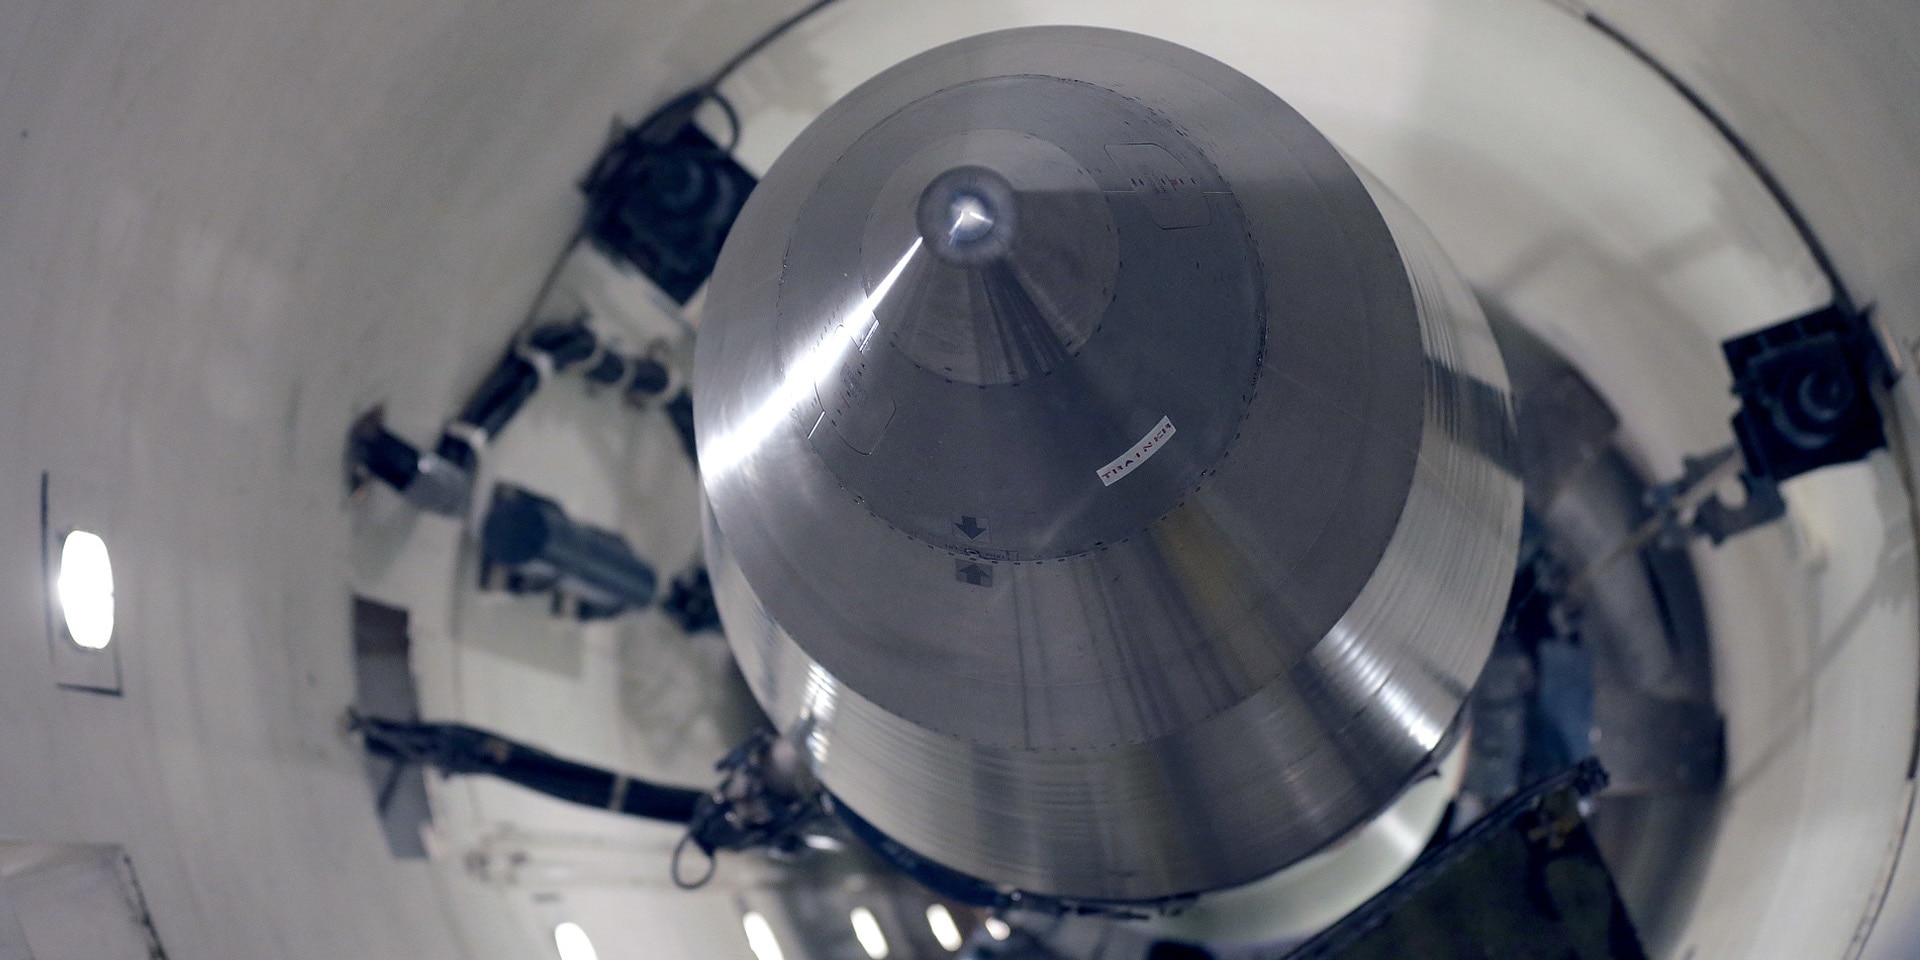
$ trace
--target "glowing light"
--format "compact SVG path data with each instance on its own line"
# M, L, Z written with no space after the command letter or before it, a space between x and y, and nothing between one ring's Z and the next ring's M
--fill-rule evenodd
M562 922L554 928L554 939L561 960L598 960L597 953L590 940L582 927L575 922Z
M820 665L810 664L804 684L803 703L803 714L816 718L818 723L832 720L837 703L837 680Z
M944 949L950 952L959 950L965 942L951 913L943 904L935 903L927 906L926 915L929 926L935 938Z
M983 926L991 938L997 941L1007 940L1011 933L1011 927L1004 921L996 917L989 917L984 921Z
M731 472L766 441L780 425L815 396L819 385L836 370L847 353L864 348L878 323L876 311L923 244L917 237L880 283L843 320L825 333L820 341L794 359L772 391L753 410L734 424L730 430L713 438L701 451L701 471L712 478Z
M984 234L994 226L994 220L979 198L963 194L950 204L949 212L953 219L948 235L949 242L971 241Z
M1406 686L1393 678L1390 666L1372 650L1345 617L1330 629L1324 641L1312 650L1310 663L1326 677L1325 682L1342 688L1355 698L1365 697L1375 702L1410 736L1426 750L1434 749L1445 735L1444 724L1437 721Z
M1377 696L1379 702L1407 733L1425 750L1432 750L1438 746L1445 733L1444 727L1435 721L1428 710L1416 702L1408 690L1399 683L1390 681L1383 685Z
M742 923L749 945L757 960L784 960L784 955L777 939L769 923L764 916L757 912L749 911L742 916Z
M111 640L114 624L114 587L109 555L103 540L93 533L77 530L68 534L63 541L56 584L56 591L69 635L80 646L96 650L105 648Z
M871 960L885 960L889 952L888 944L874 914L865 907L855 907L849 915L857 939Z
M830 728L837 702L837 681L818 663L809 666L804 688L804 704L801 716L808 729L803 743L816 764L824 764L828 758L831 742Z
M847 319L846 324L854 343L863 350L878 323L877 308L891 290L913 257L921 247L923 240L916 238L875 289L861 302Z

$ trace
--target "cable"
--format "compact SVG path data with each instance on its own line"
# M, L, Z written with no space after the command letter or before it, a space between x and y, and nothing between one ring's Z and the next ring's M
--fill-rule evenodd
M729 138L723 150L730 153L739 145L743 123L735 105L717 90L720 85L748 60L797 26L836 0L814 0L805 7L776 24L726 61L701 84L655 113L655 117L662 118L680 111L667 108L678 106L685 110L686 119L703 103L712 102L724 113L729 126ZM527 324L533 323L533 314L551 293L570 254L586 236L587 228L583 223L570 236L539 285L528 310Z
M1715 495L1719 486L1738 477L1746 466L1736 447L1726 447L1700 458L1712 465L1695 477L1683 477L1675 481L1671 498L1634 530L1599 557L1590 562L1576 574L1565 591L1563 597L1577 605L1582 603L1600 576L1622 557L1637 553L1662 535Z
M717 856L712 852L701 849L707 860L707 869L700 877L690 880L684 877L681 864L686 850L689 846L699 847L690 831L683 835L674 847L669 864L669 875L672 882L678 889L690 891L699 889L711 881L717 871Z
M1805 215L1770 168L1752 147L1698 91L1613 23L1590 11L1581 11L1577 15L1655 73L1707 121L1730 147L1780 208L1806 248L1815 265L1828 280L1834 302L1849 313L1858 312L1858 306L1852 298L1834 260Z
M742 131L742 121L736 106L718 90L719 86L747 61L801 23L836 0L814 0L808 5L774 25L726 61L701 83L668 101L643 120L635 132L640 145L659 146L671 141L692 118L693 114L706 103L712 103L723 112L730 132L721 152L730 153L739 145ZM597 177L591 172L587 178L590 182Z
M714 70L703 82L663 103L633 128L619 132L582 179L582 186L590 193L613 174L631 167L635 154L663 147L680 135L701 106L711 102L723 113L729 131L717 152L729 156L740 144L744 124L737 108L718 88L738 67L835 0L814 0L772 26ZM584 222L564 247L536 294L526 323L533 323L532 313L548 297L567 258L592 229Z
M488 775L573 803L635 817L685 824L693 820L705 791L666 786L558 757L478 728L458 724L387 720L348 710L347 730L360 734L367 753L400 763L436 769L446 775Z
M833 0L816 0L775 25L723 64L696 91L710 95L716 91L719 85L748 60L795 27L835 1Z
M668 101L633 128L619 133L589 170L581 184L590 196L589 213L562 245L538 285L521 324L522 335L537 323L540 310L553 294L571 256L593 231L591 196L595 187L615 173L631 167L637 154L662 147L680 135L700 107L711 102L723 113L728 129L724 144L716 152L729 156L739 145L744 127L737 107L717 88L744 63L835 0L814 0L772 26L714 70L704 82ZM675 312L676 322L685 323Z

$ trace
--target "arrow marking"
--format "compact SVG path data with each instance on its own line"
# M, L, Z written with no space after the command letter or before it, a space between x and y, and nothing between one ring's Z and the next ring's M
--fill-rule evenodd
M974 562L963 560L955 560L956 579L977 587L990 587L992 583L992 573L991 568Z

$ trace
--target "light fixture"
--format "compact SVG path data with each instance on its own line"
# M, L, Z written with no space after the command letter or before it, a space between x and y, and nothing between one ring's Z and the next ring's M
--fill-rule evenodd
M933 903L926 908L926 918L934 937L944 949L950 952L959 950L964 941L953 916L943 904Z
M570 921L558 924L554 929L554 939L561 960L598 960L597 953L586 933L579 924Z
M835 852L844 848L844 844L840 840L825 834L808 834L802 839L806 846L812 849L830 852Z
M885 960L889 952L888 943L874 914L865 906L854 907L850 914L850 920L857 939L871 960Z
M757 960L784 960L784 956L777 939L770 925L764 916L757 912L749 911L742 916L742 923L749 945Z
M982 923L990 937L997 941L1007 940L1011 933L1011 927L998 917L989 917Z
M111 640L114 624L114 592L111 566L106 544L97 534L75 529L66 535L62 543L56 590L68 633L76 645L93 650L105 649Z

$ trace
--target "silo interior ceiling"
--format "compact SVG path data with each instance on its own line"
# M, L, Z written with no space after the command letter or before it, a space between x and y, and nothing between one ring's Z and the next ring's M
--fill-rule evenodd
M495 728L560 752L676 782L701 785L752 715L717 637L686 639L653 614L580 627L550 618L539 605L477 594L464 531L379 492L343 499L340 442L350 422L377 404L397 431L430 437L516 331L580 215L574 183L604 142L609 116L635 117L698 78L797 3L372 4L206 1L162 6L11 0L0 17L0 313L9 318L0 415L10 635L0 676L0 841L121 846L168 956L552 956L555 924L577 921L603 956L750 956L740 913L755 909L803 957L779 868L735 858L699 893L672 890L665 867L677 831L587 812L485 781L436 781L428 861L393 860L373 816L359 751L338 722L353 693L350 595L406 608L424 713ZM1278 92L1414 208L1484 298L1580 368L1621 418L1624 453L1650 479L1677 476L1683 456L1725 445L1731 404L1716 343L1827 302L1829 286L1781 209L1701 114L1570 5L1533 0L1091 3L1071 0L842 0L746 64L723 89L743 112L742 164L759 171L824 107L876 71L934 44L1002 26L1082 21L1158 35L1220 58ZM1692 553L1714 641L1714 690L1728 724L1728 779L1690 913L1661 943L1668 957L1906 956L1920 915L1920 869L1902 855L1913 798L1911 768L1919 678L1911 504L1898 437L1892 453L1792 482L1787 523ZM1920 241L1902 228L1919 215L1920 117L1905 107L1920 90L1920 17L1895 0L1806 5L1614 0L1595 8L1718 107L1798 202L1850 287L1904 354L1920 335ZM491 470L561 496L579 517L618 528L666 571L697 554L697 487L664 420L558 387L543 394L491 453ZM43 472L51 501L78 505L114 548L121 695L62 690L54 680L38 550ZM680 330L642 285L573 260L557 288L647 336ZM814 876L839 907L882 897ZM1911 376L1892 398L1898 427L1915 412Z

